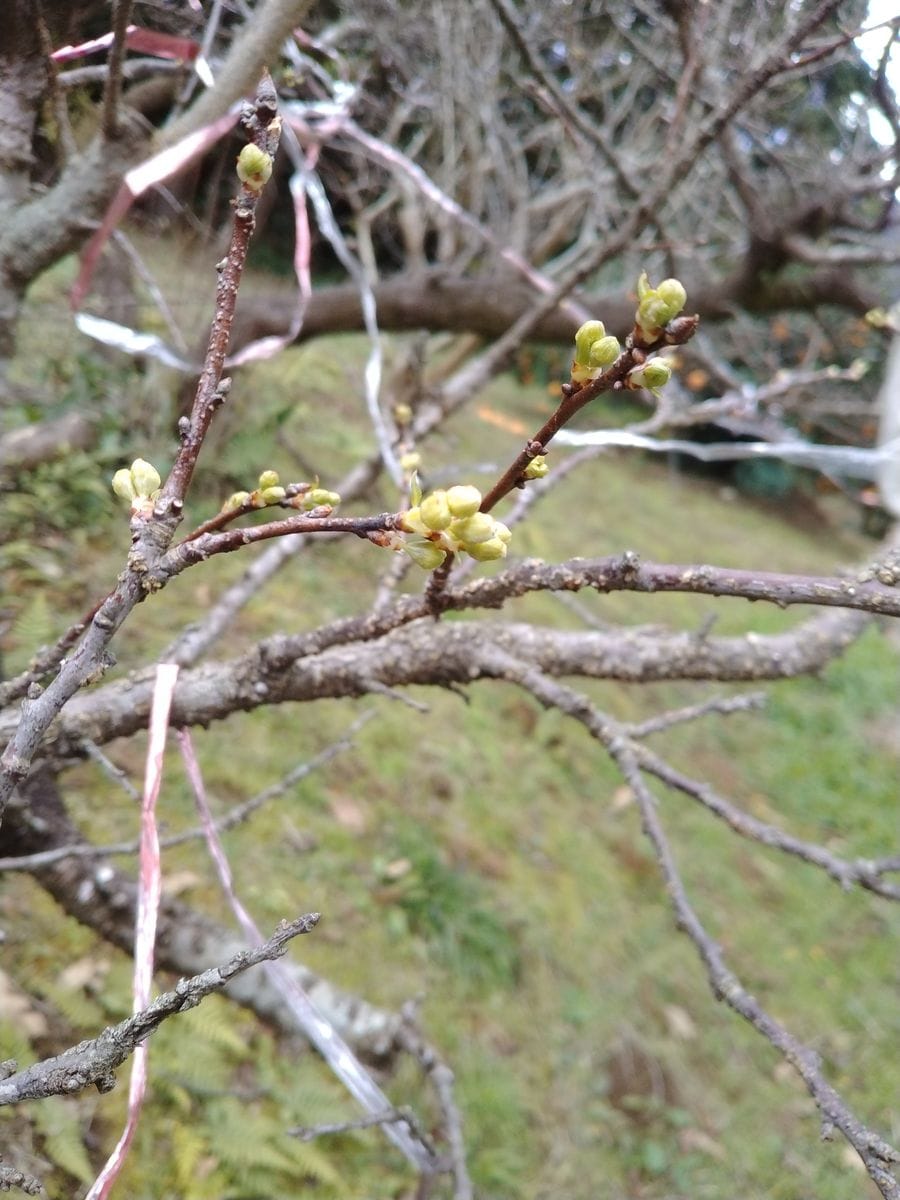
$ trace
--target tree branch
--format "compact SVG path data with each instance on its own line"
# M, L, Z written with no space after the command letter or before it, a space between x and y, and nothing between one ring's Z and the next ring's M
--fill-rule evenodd
M57 1095L71 1095L93 1084L102 1093L115 1086L114 1070L168 1018L193 1007L211 993L222 990L233 977L260 963L281 957L294 937L312 931L319 919L319 914L312 912L290 922L284 921L268 941L253 949L240 952L223 965L211 968L188 979L181 979L174 990L162 994L144 1010L105 1030L97 1038L82 1042L58 1055L33 1065L0 1081L0 1106Z

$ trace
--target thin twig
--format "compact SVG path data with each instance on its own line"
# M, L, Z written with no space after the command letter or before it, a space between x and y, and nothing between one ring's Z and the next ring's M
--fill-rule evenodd
M846 890L856 885L888 899L900 901L900 885L885 882L881 876L896 869L897 858L867 859L844 859L821 846L795 837L741 810L716 792L710 785L690 778L645 747L634 747L634 756L641 769L657 778L668 786L699 802L705 809L721 819L740 836L798 858L822 869ZM630 736L635 736L634 730L629 730Z
M235 976L258 964L282 957L293 937L310 932L319 920L319 913L308 913L290 922L283 921L269 940L253 949L240 952L223 965L210 968L190 978L180 980L174 990L162 994L144 1010L105 1030L96 1038L82 1042L58 1055L42 1061L12 1075L0 1082L0 1106L57 1095L71 1095L93 1084L101 1091L109 1091L115 1084L114 1070L168 1018L193 1007L209 994L220 990Z
M721 950L708 933L690 902L657 811L656 801L644 781L637 750L622 726L597 710L585 696L553 680L510 655L502 655L496 660L505 677L526 689L546 707L557 708L584 726L604 747L622 772L639 806L643 828L654 849L679 928L689 936L705 966L710 986L714 994L752 1025L797 1070L819 1110L826 1129L838 1128L857 1152L885 1200L900 1200L900 1187L891 1165L900 1162L900 1152L861 1123L822 1074L820 1057L771 1016L747 990L726 963Z
M659 732L665 731L677 725L698 720L710 714L729 715L763 708L766 702L766 694L761 691L738 696L713 698L704 702L663 713L639 723L629 724L622 726L631 738L640 739Z
M107 64L108 68L104 85L102 125L103 136L108 140L115 138L119 131L119 107L122 89L122 69L126 52L126 33L134 0L114 0L113 11L113 40L110 50Z

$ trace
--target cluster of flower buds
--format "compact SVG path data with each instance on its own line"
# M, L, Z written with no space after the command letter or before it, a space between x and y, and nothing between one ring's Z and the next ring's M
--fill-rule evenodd
M238 176L242 183L254 192L260 192L271 177L273 166L273 161L270 155L252 143L248 143L242 149L238 157L236 168Z
M434 491L423 499L418 481L413 479L410 490L412 506L402 517L402 528L415 537L404 540L401 548L422 568L432 570L440 566L448 553L462 552L479 561L490 561L505 557L511 536L508 528L488 514L479 511L482 500L481 492L473 486L459 485Z
M685 288L679 280L673 278L665 279L655 288L651 287L646 272L642 272L637 284L638 306L635 315L635 322L647 342L656 341L662 333L662 329L682 311L686 303L687 297Z
M242 491L233 493L223 505L223 511L258 509L273 505L285 505L304 511L308 511L325 506L333 508L339 504L341 499L338 493L308 484L290 484L286 487L281 485L278 473L273 470L266 470L259 475L258 486L252 492Z
M153 465L138 457L130 467L117 470L112 479L112 488L116 495L129 502L133 513L149 513L162 485L160 475Z
M581 325L575 336L575 357L571 372L573 382L581 384L596 378L617 359L622 350L615 336L607 335L603 322L598 320L590 320Z

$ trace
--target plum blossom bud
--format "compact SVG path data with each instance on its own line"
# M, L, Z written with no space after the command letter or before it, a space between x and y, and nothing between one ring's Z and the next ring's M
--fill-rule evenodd
M474 515L480 507L482 499L481 492L473 486L467 485L457 485L447 490L446 499L449 509L453 517L462 518Z
M242 508L250 503L251 497L249 492L244 491L234 493L228 498L223 506L223 511L228 511Z
M450 535L459 541L466 549L470 544L482 543L495 536L495 520L489 514L477 512L471 516L454 521L450 528Z
M581 325L575 336L575 362L582 366L588 366L591 347L595 342L603 339L606 335L604 323L599 320L589 320Z
M671 319L683 310L687 301L687 294L685 288L679 280L674 278L670 278L662 281L658 286L656 290L658 296L670 312L667 321Z
M258 482L258 489L263 490L278 486L280 481L278 473L273 470L266 470L260 474Z
M645 388L651 390L655 390L665 385L671 377L671 368L662 359L654 358L643 365L630 371L627 378L627 387L632 388Z
M507 544L500 537L496 536L486 541L465 546L466 552L477 561L492 561L505 557L507 553Z
M131 470L128 468L123 468L115 472L112 478L112 487L115 494L124 501L133 502L137 495L132 480Z
M588 364L591 368L604 367L611 365L618 357L621 351L620 343L615 336L606 336L592 343L589 351Z
M446 557L446 552L429 540L407 542L402 548L416 564L426 570L433 570L442 565Z
M236 168L239 179L254 192L260 192L272 175L272 157L254 144L250 143L243 147L238 157Z
M304 496L304 508L308 510L317 507L324 505L328 505L334 507L340 503L341 499L338 493L319 488L313 488Z
M153 465L139 457L131 464L131 478L137 498L152 499L161 486L160 475Z
M452 520L452 515L448 500L447 492L438 489L422 500L419 507L421 520L430 531L440 531L447 528Z
M537 479L545 477L549 472L549 466L544 455L539 455L530 460L523 473L525 479Z

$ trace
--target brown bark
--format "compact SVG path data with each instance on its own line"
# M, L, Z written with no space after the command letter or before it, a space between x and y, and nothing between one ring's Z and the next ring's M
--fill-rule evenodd
M460 275L448 268L434 267L424 271L405 273L388 278L374 287L380 328L388 331L421 330L475 333L491 340L499 337L534 305L536 296L524 281L503 268L475 276ZM758 274L742 270L718 283L685 281L692 309L707 323L728 320L737 308L764 315L785 308L808 310L824 305L836 305L861 315L877 304L879 296L848 272L822 269L810 271L797 280L761 279ZM364 326L359 290L351 283L317 289L312 296L298 342L330 333L362 330ZM283 332L290 324L294 307L293 299L268 297L243 302L235 320L235 348L255 339ZM614 333L625 334L633 326L635 297L619 291L595 295L582 295L581 299ZM577 322L560 308L537 323L534 340L564 343L572 341Z

